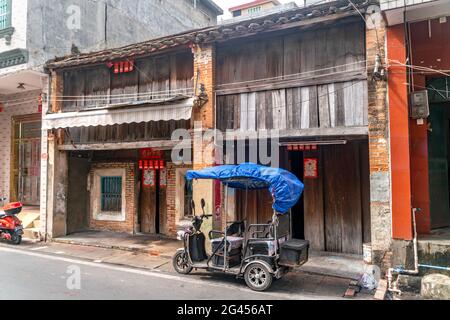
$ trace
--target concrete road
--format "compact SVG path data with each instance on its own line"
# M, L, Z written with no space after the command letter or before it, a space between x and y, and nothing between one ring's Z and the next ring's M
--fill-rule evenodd
M336 295L293 294L284 292L282 281L276 281L271 291L266 293L257 293L247 289L244 282L237 280L232 276L196 274L188 276L181 276L159 272L89 261L33 251L0 246L0 258L2 262L2 275L10 275L3 277L0 293L0 299L65 299L75 300L79 299L146 300L160 300L165 299L176 300L197 299L254 300L301 299L305 300L316 299L337 299Z

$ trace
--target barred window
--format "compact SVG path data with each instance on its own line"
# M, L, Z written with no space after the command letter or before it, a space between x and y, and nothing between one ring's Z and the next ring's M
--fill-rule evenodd
M101 177L101 211L106 212L122 212L122 177Z
M0 30L10 28L11 26L11 8L12 0L0 0Z

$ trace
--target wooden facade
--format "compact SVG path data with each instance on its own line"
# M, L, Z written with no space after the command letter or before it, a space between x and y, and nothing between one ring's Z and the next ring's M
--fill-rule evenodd
M305 184L304 196L292 211L295 233L309 240L313 250L357 254L362 254L363 243L371 242L369 160L367 133L363 133L368 126L368 84L366 66L365 26L359 19L350 18L336 25L297 32L287 31L272 36L255 37L251 40L234 40L218 46L217 51L216 119L218 130L237 130L236 137L242 132L248 133L274 129L280 131L280 138L291 141L320 140L326 136L332 144L320 146L314 151L288 151L286 147L280 147L281 166L297 175ZM244 193L236 192L236 218L247 218L247 223L267 223L272 215L270 194L266 192L249 192L246 205ZM304 158L317 158L319 166L317 179L303 179L303 162ZM342 139L345 143L333 144L333 140Z
M116 74L108 67L107 63L79 69L70 69L63 71L64 89L64 95L62 111L66 112L100 108L110 105L125 104L130 104L141 102L167 99L177 95L192 95L194 83L193 78L193 57L191 51L181 51L179 52L142 58L134 60L134 70L131 72ZM131 62L133 60L125 59L125 61Z
M357 127L368 126L367 84L364 37L364 23L350 19L345 23L337 26L283 35L243 42L229 43L218 49L217 66L217 127L222 130L229 129L248 131L271 129L288 130L318 128Z

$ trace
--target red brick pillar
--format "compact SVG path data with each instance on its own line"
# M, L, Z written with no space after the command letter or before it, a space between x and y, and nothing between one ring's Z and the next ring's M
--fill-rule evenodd
M215 81L215 44L202 44L193 46L194 60L194 90L199 98L199 102L194 111L193 119L195 123L194 128L194 138L193 149L194 169L200 169L214 165L213 135L211 129L215 128L215 97L214 93ZM213 214L215 210L214 197L214 185L213 181L205 180L194 181L193 188L193 197L197 207L197 213L201 212L200 202L203 198L206 202L206 208L205 210L207 214Z
M380 21L376 28L368 26L366 30L366 49L368 72L368 104L369 138L370 178L371 198L371 224L372 254L374 263L380 265L385 253L390 249L392 233L391 214L390 163L389 132L389 112L387 102L387 82L382 80L376 81L372 79L376 61L378 55L385 63L385 41L386 33L384 22Z

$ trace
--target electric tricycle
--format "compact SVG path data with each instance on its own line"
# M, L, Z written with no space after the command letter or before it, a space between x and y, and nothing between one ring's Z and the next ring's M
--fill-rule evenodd
M197 171L187 171L186 180L209 179L219 181L224 185L225 199L227 199L229 188L245 190L247 196L249 190L256 190L267 189L271 192L273 200L273 215L271 221L265 224L253 224L247 225L246 220L227 222L223 230L211 230L208 235L211 243L211 250L212 254L208 255L206 251L206 235L200 230L204 220L213 216L205 213L205 200L201 199L202 215L195 215L195 203L192 202L194 217L191 225L187 230L178 232L178 238L183 241L184 247L178 250L173 258L174 269L181 274L188 274L197 269L234 275L238 278L244 279L248 287L255 291L264 291L270 288L274 279L279 279L294 268L298 268L308 261L309 247L309 242L305 240L291 239L291 209L298 201L304 189L302 182L293 174L283 169L271 168L250 163L235 166L228 165L209 168ZM224 211L227 212L227 205L228 201L224 201L225 205ZM247 207L245 202L245 212Z

